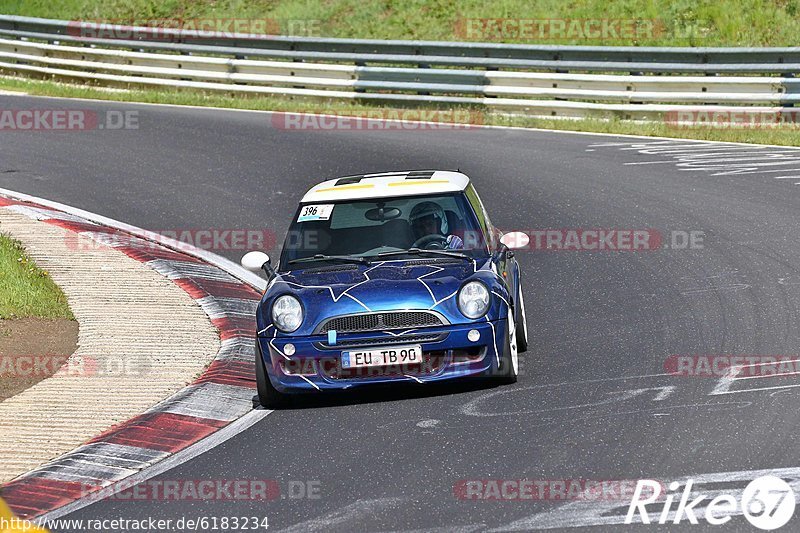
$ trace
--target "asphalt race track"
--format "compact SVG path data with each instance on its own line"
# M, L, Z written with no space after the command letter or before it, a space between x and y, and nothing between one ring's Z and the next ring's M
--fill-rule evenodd
M501 129L402 131L289 131L273 126L271 114L0 96L2 109L138 110L138 130L69 132L0 132L0 186L78 207L151 230L190 228L268 228L281 238L303 192L315 182L338 175L415 168L459 168L472 177L496 225L507 230L602 228L658 230L670 245L672 232L702 232L702 246L641 251L520 251L531 348L522 358L519 383L503 388L413 388L358 397L342 396L269 415L255 426L202 455L161 475L158 479L271 479L282 487L318 487L319 498L284 498L273 501L100 501L66 518L171 518L213 516L268 516L271 531L522 531L553 528L620 530L630 499L601 498L596 501L464 499L458 489L463 480L683 480L735 495L764 469L794 483L800 476L800 441L797 436L800 375L728 381L715 377L668 376L664 363L672 355L800 355L800 236L800 150ZM723 525L629 526L630 530L754 530L740 515ZM244 251L214 251L237 261ZM797 516L784 529L797 530Z

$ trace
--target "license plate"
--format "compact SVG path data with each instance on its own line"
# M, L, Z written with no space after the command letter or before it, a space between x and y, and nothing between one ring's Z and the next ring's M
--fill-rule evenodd
M383 366L405 364L422 363L422 350L421 345L408 345L406 346L387 347L383 348L342 352L341 362L342 368L350 368Z

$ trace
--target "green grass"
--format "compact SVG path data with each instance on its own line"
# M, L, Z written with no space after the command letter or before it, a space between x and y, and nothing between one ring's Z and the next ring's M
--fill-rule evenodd
M23 91L30 94L59 97L96 99L123 102L139 102L274 111L347 114L361 114L379 109L394 110L399 108L332 101L325 102L273 97L239 96L189 91L157 90L111 91L84 85L72 85L43 80L36 80L11 77L0 77L0 89ZM690 128L676 128L660 122L640 123L631 121L590 119L580 120L554 119L484 114L486 109L464 108L472 113L471 117L480 116L482 124L576 131L699 139L705 140L798 146L800 142L800 128L788 126L771 129L717 129L704 127ZM147 124L140 124L143 129Z
M37 267L28 256L20 243L0 233L0 319L24 318L29 317L74 319L63 293L46 273Z
M154 20L239 19L275 19L282 33L310 33L315 36L354 38L463 40L464 34L457 29L459 19L505 18L544 20L594 20L603 19L657 21L656 30L610 40L600 40L574 34L569 38L517 38L511 33L496 35L491 40L529 43L682 46L797 46L800 42L800 0L495 0L491 2L479 0L284 0L0 0L0 13L73 20L150 22Z

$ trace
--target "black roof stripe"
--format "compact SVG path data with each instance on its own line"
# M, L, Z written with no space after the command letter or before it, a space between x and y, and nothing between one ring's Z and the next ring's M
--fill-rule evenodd
M347 177L341 178L336 181L335 186L352 184L359 183L363 177L364 176L350 176L352 177Z
M364 179L376 178L405 177L405 179L430 179L437 170L417 170L413 171L391 172L376 174L365 174L341 177L337 179L334 185L335 186L355 184Z
M406 177L406 179L429 179L433 176L434 172L435 171L428 171L426 172L413 172L409 173Z

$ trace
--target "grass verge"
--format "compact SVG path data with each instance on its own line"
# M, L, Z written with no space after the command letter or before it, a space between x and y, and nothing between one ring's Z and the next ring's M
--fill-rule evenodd
M193 0L5 0L0 8L6 14L86 21L107 21L118 24L131 23L183 28L192 22L271 21L267 32L320 37L442 40L468 40L519 43L596 45L701 46L797 46L800 33L800 0L583 0L579 2L558 0L458 0L231 0L203 1ZM487 19L507 19L511 26L486 25ZM636 21L636 30L626 32L626 24ZM260 31L254 23L252 31ZM603 30L604 23L611 27Z
M0 319L15 319L28 317L74 319L68 306L66 297L45 271L38 268L28 256L20 243L0 233Z
M160 89L112 90L84 85L73 85L44 80L0 76L0 89L44 96L96 99L120 102L138 102L164 104L201 106L253 110L345 114L357 115L376 110L403 112L403 108L335 101L311 101L303 99L255 96L245 96L216 93ZM662 122L639 122L620 120L584 119L580 120L555 119L488 114L481 108L464 108L461 116L474 117L479 116L481 124L546 129L695 139L714 141L800 146L800 129L788 125L760 129L739 127L725 128L703 127L678 127Z

